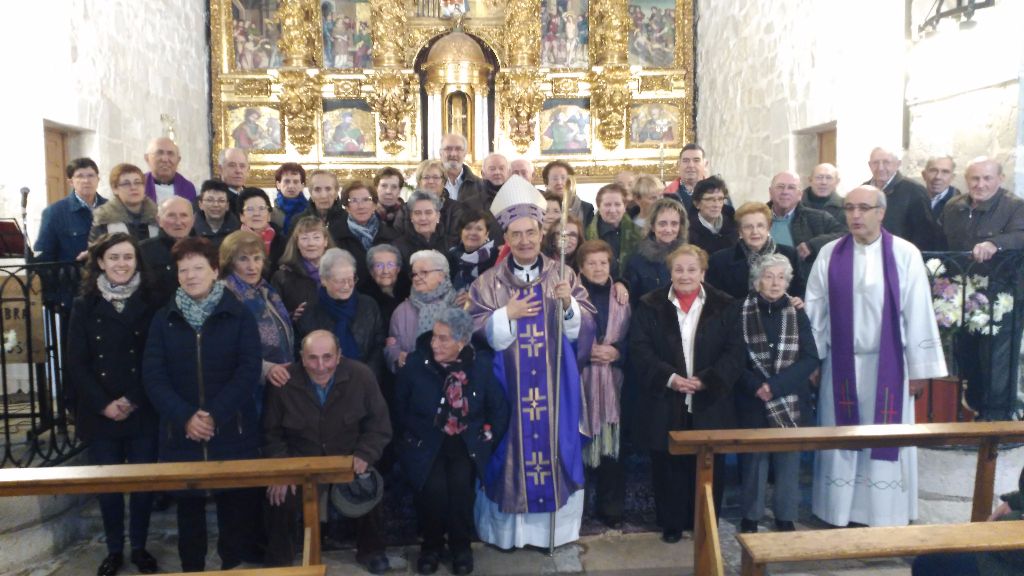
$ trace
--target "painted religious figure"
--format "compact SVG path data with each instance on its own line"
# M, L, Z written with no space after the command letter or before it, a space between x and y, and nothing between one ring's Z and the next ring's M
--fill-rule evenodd
M541 152L545 154L580 153L589 153L591 148L590 118L589 99L554 99L545 101L541 116L542 137L541 142Z
M541 58L542 66L577 68L585 68L589 66L589 25L589 0L544 0L541 15Z
M227 109L227 126L232 127L230 135L233 147L254 151L283 151L280 118L280 113L277 109L267 106L234 106Z
M649 68L669 68L674 66L675 38L675 0L629 0L629 12L633 22L629 32L629 64L640 65Z
M683 128L681 120L681 110L678 105L662 102L636 102L631 105L629 118L630 128L628 146L632 148L637 148L659 146L663 144L668 147L679 146Z
M372 67L372 39L370 31L370 5L368 0L323 0L321 4L321 17L325 68L347 69L360 68Z
M374 118L368 106L363 100L325 100L322 131L324 151L325 156L372 156L375 152Z
M282 57L277 45L277 41L280 35L280 26L271 20L277 11L278 0L232 0L232 36L236 70L254 70L281 67Z

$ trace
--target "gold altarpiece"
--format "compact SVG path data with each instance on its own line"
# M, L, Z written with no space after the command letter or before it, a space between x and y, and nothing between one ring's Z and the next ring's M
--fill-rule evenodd
M663 166L669 172L680 147L693 138L693 0L210 0L213 158L226 148L239 145L249 150L253 184L271 187L275 168L287 160L336 171L341 179L370 179L380 167L392 165L408 173L422 158L437 157L442 133L463 132L470 144L467 160L476 167L489 151L531 160L538 169L550 160L565 159L576 167L581 181L601 181L626 168L658 174Z

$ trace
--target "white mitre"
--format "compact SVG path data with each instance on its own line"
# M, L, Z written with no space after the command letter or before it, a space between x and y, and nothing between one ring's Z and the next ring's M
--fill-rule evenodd
M512 221L520 218L527 217L542 223L547 206L545 198L529 181L518 175L512 175L501 187L491 204L490 210L503 228L507 228Z

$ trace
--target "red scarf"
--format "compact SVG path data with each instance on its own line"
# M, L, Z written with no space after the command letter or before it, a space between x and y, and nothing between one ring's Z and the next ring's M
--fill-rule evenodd
M271 249L271 245L276 233L273 227L269 225L261 232L257 232L249 227L243 225L242 229L252 232L261 236L264 242L266 254L269 256Z
M674 290L680 308L686 313L688 313L693 303L699 295L700 290L698 289L689 294L682 293L677 290Z

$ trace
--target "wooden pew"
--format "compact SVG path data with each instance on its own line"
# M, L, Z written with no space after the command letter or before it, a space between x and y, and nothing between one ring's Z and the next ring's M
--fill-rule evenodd
M914 556L933 553L972 552L992 552L1024 548L1024 521L1019 521L979 522L964 524L916 525L898 527L874 527L845 529L840 532L826 530L773 533L737 534L743 552L741 576L764 576L767 563Z
M715 454L844 449L858 450L863 448L918 446L979 446L971 522L981 522L987 519L992 509L994 481L999 443L1024 441L1024 422L978 422L970 423L872 425L839 427L775 428L728 430L671 431L669 451L674 455L696 454L696 497L694 529L695 574L717 576L724 574L713 501L711 497Z
M302 487L305 537L303 559L304 566L321 564L318 484L350 482L354 478L352 456L315 457L198 462L4 469L0 470L0 497L63 494L122 493L154 491L196 490L260 487L283 484L294 484Z
M326 565L317 565L315 566L285 567L277 568L251 569L238 569L227 571L211 571L205 572L205 574L219 576L321 576L325 576L326 572ZM164 573L163 576L185 576L185 573L180 573L170 574Z

